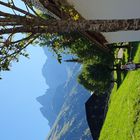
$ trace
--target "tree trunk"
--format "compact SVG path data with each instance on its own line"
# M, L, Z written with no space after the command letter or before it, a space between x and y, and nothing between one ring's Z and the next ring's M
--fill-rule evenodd
M83 20L75 21L69 20L71 21L63 20L51 21L49 25L48 23L48 29L46 29L50 32L71 32L80 30L81 31L87 31L104 32L112 32L121 31L136 30L140 30L140 19L128 19L124 20Z
M18 32L24 33L22 32L29 33L27 32L38 33L45 33L49 32L50 33L54 33L58 32L59 33L66 32L85 31L105 32L109 32L124 31L132 30L137 31L135 30L140 30L140 19L135 19L117 20L81 20L77 21L67 20L53 20L55 19L41 21L40 19L36 20L38 19L32 20L34 19L29 19L25 18L25 20L20 24L24 26L19 27L15 27L8 29L2 29L0 30L0 34L15 33L20 33ZM19 21L18 18L16 19L14 19L15 24L18 23L19 25ZM16 21L17 19L17 23Z

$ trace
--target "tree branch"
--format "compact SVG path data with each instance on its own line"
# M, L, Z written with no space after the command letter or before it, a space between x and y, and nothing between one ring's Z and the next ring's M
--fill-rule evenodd
M31 17L36 17L36 16L22 9L17 7L14 5L0 1L0 5L6 6L7 7L11 9L13 9L23 14L27 15Z
M13 44L18 43L23 41L30 40L32 37L33 39L34 34L33 34L29 35L29 36L16 41L10 43Z
M14 51L13 53L10 54L7 53L8 55L5 56L4 57L1 57L1 62L3 62L5 59L7 59L7 58L11 58L11 60L10 61L16 57L14 55L19 55L20 52L25 49L25 48L32 43L33 43L33 41L35 41L38 37L41 34L33 35L31 40L31 38L28 40L27 43L22 47L21 48L16 48L17 50ZM25 39L24 41L26 41ZM35 36L33 37L33 36ZM31 37L31 36L30 36Z

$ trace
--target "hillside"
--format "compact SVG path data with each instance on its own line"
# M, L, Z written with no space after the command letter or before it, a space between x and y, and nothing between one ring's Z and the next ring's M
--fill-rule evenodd
M46 80L46 82L49 86L45 94L37 98L37 99L42 106L41 109L40 109L43 115L48 121L49 125L51 129L47 139L50 140L65 140L63 139L70 140L77 140L81 139L92 140L92 139L89 128L87 124L86 118L85 107L85 103L90 96L90 93L80 85L77 82L77 73L78 75L80 69L80 65L75 63L65 63L59 64L55 58L46 50L44 50L48 58L43 68L43 75ZM69 56L67 56L67 60Z
M140 140L140 70L135 70L137 71L129 71L124 80L118 89L117 90L117 86L115 85L113 90L111 96L109 107L109 108L105 122L101 132L99 140ZM134 57L134 62L140 62L140 46L139 44L138 49Z
M90 137L90 132L87 125L85 113L84 103L87 99L87 95L83 95L86 94L86 90L82 88L81 87L81 86L77 84L73 81L71 81L70 85L72 85L72 89L71 86L68 88L64 88L64 91L68 94L64 101L60 111L56 119L48 137L48 140L65 140L63 139L69 140L74 139L72 140L84 139L88 140L92 140L91 135Z

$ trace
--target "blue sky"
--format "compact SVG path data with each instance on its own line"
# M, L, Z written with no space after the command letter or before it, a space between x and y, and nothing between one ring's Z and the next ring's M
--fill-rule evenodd
M3 140L45 140L47 136L49 129L47 120L43 117L39 109L40 109L40 104L36 101L36 97L37 97L44 94L47 88L48 88L43 77L42 76L42 69L43 65L45 62L47 57L45 55L42 48L38 47L29 46L28 51L30 55L30 59L24 58L25 57L20 57L20 59L19 63L13 63L12 66L11 71L7 72L3 72L2 75L3 80L0 80L0 139ZM18 0L14 2L17 2L18 6L22 6L23 8L23 4L22 2ZM9 11L3 7L0 7L0 10L5 11ZM2 1L7 2L7 0Z
M41 70L46 59L46 57L44 53L42 48L38 47L34 47L30 46L28 50L28 51L30 55L30 59L25 58L21 57L19 63L15 63L13 64L10 72L6 72L2 73L3 80L0 80L0 139L5 140L39 140L45 140L49 129L47 120L44 118L40 112L39 107L40 109L40 104L36 101L36 97L37 97L45 93L47 86L43 77L42 76L42 72Z

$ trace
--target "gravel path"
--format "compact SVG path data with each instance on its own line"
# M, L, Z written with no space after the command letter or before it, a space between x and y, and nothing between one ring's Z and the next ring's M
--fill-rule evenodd
M118 52L117 57L118 59L122 59L123 57L123 48L120 48Z

